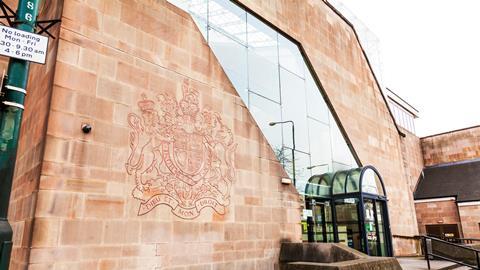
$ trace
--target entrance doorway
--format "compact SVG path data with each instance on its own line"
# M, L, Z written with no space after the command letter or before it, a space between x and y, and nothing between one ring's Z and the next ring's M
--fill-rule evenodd
M384 219L383 217L387 214L384 212L385 206L385 201L381 201L367 198L368 199L364 199L365 219L365 227L367 242L367 246L369 255L374 256L387 256L387 241L385 231L386 231Z
M312 176L306 186L305 193L306 208L311 210L311 217L307 223L308 229L304 229L308 236L303 238L316 242L335 242L344 244L372 256L392 256L392 245L387 206L387 199L383 183L377 171L371 165L347 171L340 171L334 174L325 174Z
M456 224L437 224L435 225L426 225L426 231L427 235L436 237L441 238L460 238L458 225Z

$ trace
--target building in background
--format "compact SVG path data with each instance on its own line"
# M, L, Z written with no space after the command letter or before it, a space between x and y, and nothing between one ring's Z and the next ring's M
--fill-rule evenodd
M414 194L415 198L415 203L420 233L435 235L441 237L470 238L480 239L480 133L480 126L473 127L421 138L421 142L426 167L422 173Z

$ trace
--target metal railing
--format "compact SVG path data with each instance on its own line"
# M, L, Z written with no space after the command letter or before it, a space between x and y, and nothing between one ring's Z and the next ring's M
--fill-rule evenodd
M443 240L439 238L428 236L422 236L423 249L427 263L428 269L430 269L430 260L436 258L452 262L461 265L469 267L473 269L480 270L480 250L476 249L463 245Z
M480 239L472 238L463 238L445 237L440 237L439 239L449 242L454 243L465 245L476 244L480 244ZM430 237L434 237L438 238L439 237L433 236Z

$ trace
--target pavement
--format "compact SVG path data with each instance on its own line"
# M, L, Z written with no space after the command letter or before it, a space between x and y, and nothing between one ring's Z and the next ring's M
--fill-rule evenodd
M403 270L426 270L428 269L426 260L422 257L398 257L397 259L399 262ZM454 263L446 261L438 260L430 260L431 270L436 270L440 269L454 265ZM458 269L463 269L461 268L455 268ZM470 268L465 268L468 269Z

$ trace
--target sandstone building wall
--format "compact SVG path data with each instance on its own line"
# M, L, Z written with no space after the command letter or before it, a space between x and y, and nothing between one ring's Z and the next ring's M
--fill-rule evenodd
M77 269L170 269L186 266L191 268L215 266L219 269L269 269L275 264L280 241L299 241L301 236L299 220L300 214L299 196L292 186L281 185L280 180L284 173L264 138L190 17L182 11L163 1L69 1L65 1L43 168L35 218L41 222L35 224L30 263L36 269L66 268ZM214 160L223 174L234 165L235 176L231 183L219 182L217 188L231 196L219 197L216 206L188 211L175 201L171 189L176 191L175 198L182 202L191 202L192 196L201 196L204 186L189 191L178 178L172 186L156 187L135 176L136 169L141 169L140 177L149 174L148 159L153 157L155 170L168 165L165 149L159 149L155 144L169 134L154 128L148 117L160 117L165 121L181 121L168 119L170 111L164 109L176 102L181 106L185 128L194 129L190 116L200 113L213 133L209 135L234 148L234 164L225 164L223 159ZM153 137L155 149L142 151L144 143ZM80 127L84 122L93 126L91 134L83 134ZM198 133L192 133L191 141L198 141ZM213 154L223 150L212 144ZM166 181L174 180L181 175L170 175ZM150 197L154 191L164 195ZM210 203L198 200L193 203ZM211 175L214 182L220 180Z
M31 246L29 261L31 269L153 269L194 269L213 266L217 269L271 269L278 257L280 241L301 241L299 196L292 186L282 185L279 180L286 175L262 134L189 15L164 0L120 1L65 0L59 37L58 56L52 53L55 70L51 102L47 90L41 98L48 121L46 132L37 137L46 150L36 151L41 169L37 188L32 191L36 196L35 210L28 211L33 218L33 232L31 240L25 247ZM336 113L362 164L371 164L379 170L386 184L392 230L396 255L413 253L414 242L404 239L417 234L416 218L410 186L417 168L405 166L401 139L352 28L323 1L255 1L241 0L243 4L301 43ZM233 167L236 176L216 185L221 195L218 202L195 200L197 212L187 210L168 196L155 196L159 191L134 174L140 170L142 176L167 165L171 148L161 148L157 143L167 140L163 127L152 126L151 120L158 117L167 124L171 121L193 131L191 141L183 141L183 145L197 142L201 134L211 147L209 154L232 153L234 162L210 157L212 179L218 179L214 171L225 174ZM181 187L164 186L162 195L177 189L176 197L192 203L192 192ZM183 105L183 119L171 119L167 107ZM205 128L193 124L200 112L209 134L197 133ZM88 122L93 128L90 134L83 134L80 126ZM11 213L20 212L12 196ZM22 228L16 227L16 236L18 246ZM22 145L27 145L33 137L26 137ZM196 196L202 196L200 187L195 191ZM210 143L218 137L218 147ZM27 164L19 154L19 163ZM18 178L15 185L22 183Z
M442 201L426 202L421 202L415 203L416 212L417 216L419 232L422 235L426 234L426 225L451 224L457 224L461 235L462 226L457 205L454 199L451 200Z
M49 112L50 100L56 61L58 39L50 39L48 48L46 65L30 64L30 73L27 86L27 94L25 102L25 109L20 134L16 165L9 206L8 218L13 230L13 248L11 256L11 269L26 269L29 259L30 249L33 239L33 231L34 215L37 199L37 194L39 187L39 182L45 144L46 125ZM63 0L54 0L40 5L38 20L47 20L61 17ZM0 73L6 72L8 61L7 57L0 56ZM18 1L6 0L5 3L15 11ZM48 31L58 37L59 27L55 26Z
M464 238L471 238L480 239L480 202L474 202L476 203L464 204L458 206L458 210L460 214L460 218L461 220Z
M480 127L478 126L473 127L421 138L422 152L423 150L425 166L430 166L438 164L454 162L479 158L480 156Z
M406 130L402 128L402 130L405 135L406 136L401 138L402 144L402 151L403 163L405 167L409 186L411 192L414 192L419 179L421 174L424 167L423 159L423 155L420 138Z

